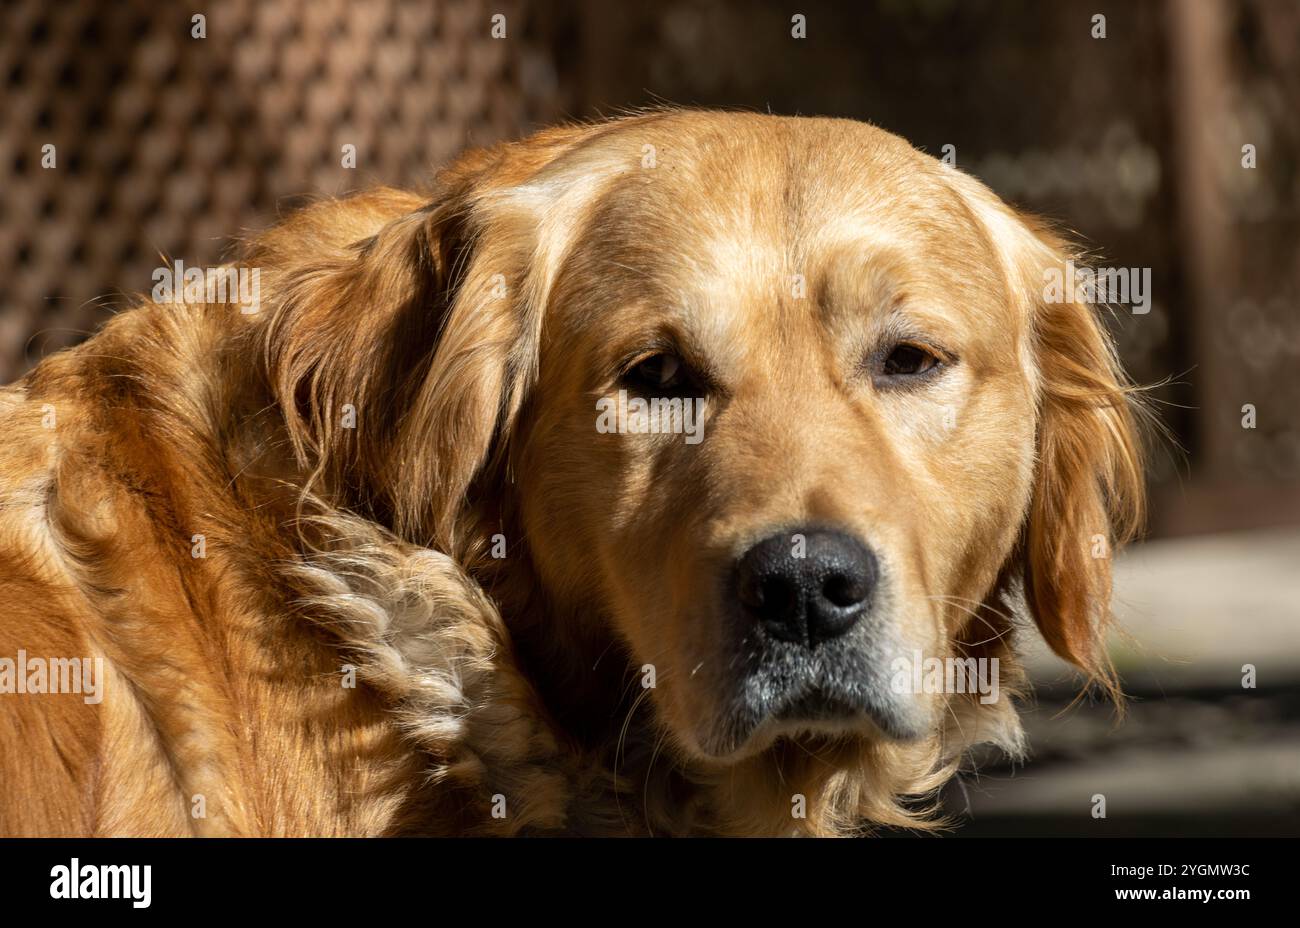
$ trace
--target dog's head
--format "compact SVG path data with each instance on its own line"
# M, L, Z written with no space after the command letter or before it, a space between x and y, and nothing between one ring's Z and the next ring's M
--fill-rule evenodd
M934 677L915 660L1007 655L1004 594L1019 592L1052 649L1094 676L1106 674L1100 637L1108 607L1110 554L1137 523L1142 482L1129 393L1092 306L1044 298L1044 274L1071 258L1063 243L1010 210L982 185L876 128L851 121L672 111L554 132L466 157L443 173L432 201L391 220L354 248L295 274L269 333L272 376L300 454L320 465L322 479L410 539L470 557L504 533L505 562L522 557L556 619L555 639L615 643L648 683L657 718L681 756L721 767L760 754L777 741L908 742L935 737L953 701L979 698L913 684Z

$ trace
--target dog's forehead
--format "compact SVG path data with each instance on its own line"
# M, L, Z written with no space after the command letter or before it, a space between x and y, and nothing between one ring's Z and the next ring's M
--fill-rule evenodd
M916 210L952 196L938 163L910 147L905 141L869 125L848 121L750 116L733 121L727 117L684 132L675 121L630 127L623 133L601 141L586 152L590 170L602 161L614 170L602 194L608 218L636 223L658 218L673 223L684 232L713 233L720 244L738 239L761 246L767 240L786 249L799 240L827 239L856 233L863 223L892 224L906 217L924 215ZM698 120L686 119L683 125L694 128Z
M511 202L524 204L540 232L535 252L550 269L556 295L578 301L588 319L594 306L649 305L706 318L724 307L729 318L754 316L754 324L781 324L783 314L755 309L810 296L812 305L877 306L905 291L938 307L944 297L985 277L994 303L994 256L975 216L948 175L955 172L883 130L850 120L775 117L752 114L682 114L635 123L584 141L507 195ZM951 306L957 315L975 307Z
M676 222L685 232L698 225L755 236L764 232L785 236L834 232L840 219L867 218L882 220L953 198L953 192L942 176L947 169L900 138L868 124L847 120L716 113L675 113L648 120L634 120L596 130L555 157L524 182L496 192L503 203L525 206L534 216L578 218L599 210L606 222Z
M608 154L622 153L639 159L630 170L622 170L607 188L603 220L652 232L678 229L677 241L717 257L719 265L743 266L746 259L768 266L806 263L830 252L892 245L918 252L977 238L976 225L947 176L952 170L911 147L907 142L876 127L848 120L784 118L751 115L735 121L708 122L703 130L676 133L672 124L654 124L606 142Z

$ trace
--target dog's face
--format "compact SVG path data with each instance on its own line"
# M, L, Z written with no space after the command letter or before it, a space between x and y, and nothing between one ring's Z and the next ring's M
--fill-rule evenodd
M759 132L665 139L661 165L627 172L604 191L556 278L540 347L540 374L516 474L529 545L547 585L588 598L628 645L636 664L654 667L654 696L671 733L687 751L719 758L760 749L781 733L851 732L915 738L930 730L939 707L933 695L894 692L894 660L946 654L953 627L987 591L1016 538L1033 478L1035 393L1026 359L1027 319L1008 293L994 248L941 169L889 136L827 122L769 134L760 120ZM656 432L618 431L618 412L638 399L689 403ZM612 413L600 432L597 401Z
M988 625L984 608L1008 577L1023 581L1030 610L1056 651L1092 671L1108 579L1094 539L1116 540L1141 492L1126 395L1104 335L1087 306L1042 301L1043 270L1067 258L1057 243L1030 228L979 184L873 127L843 121L699 113L658 115L553 137L454 174L456 235L423 218L416 223L449 290L430 372L418 371L409 420L388 439L409 469L375 478L396 485L421 484L420 467L439 472L405 508L450 515L497 458L537 578L557 612L622 646L651 689L658 718L680 752L720 764L759 753L779 738L922 739L938 731L949 695L899 687L898 661L962 655L1008 628Z

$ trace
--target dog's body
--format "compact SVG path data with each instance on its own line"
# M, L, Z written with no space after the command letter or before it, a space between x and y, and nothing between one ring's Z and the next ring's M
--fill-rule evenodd
M1004 697L1018 683L1006 606L1022 585L1029 612L1058 653L1100 675L1110 548L1126 536L1141 502L1128 392L1089 306L1043 303L1034 281L1067 254L976 184L869 126L839 121L671 111L549 133L459 159L426 197L384 190L309 207L252 242L239 264L260 269L262 306L140 304L0 394L0 658L102 658L104 695L0 693L0 834L835 833L866 824L917 821L898 801L941 785L969 743L993 739L1014 750L1020 728L1007 698L988 706L967 694L887 694L878 664L898 652L1000 659ZM812 611L749 634L723 580L763 536L808 526L871 565L840 638L814 642ZM650 374L670 390L688 363L706 410L704 437L597 433L597 399Z

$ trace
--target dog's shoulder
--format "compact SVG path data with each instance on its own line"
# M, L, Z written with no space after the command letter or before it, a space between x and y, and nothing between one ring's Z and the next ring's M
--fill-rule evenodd
M294 554L293 531L286 524L293 494L263 492L281 482L273 463L259 479L248 476L272 442L249 418L257 397L248 368L229 359L243 349L215 311L143 304L119 314L90 341L46 359L19 382L0 390L0 623L0 834L364 834L385 830L419 776L418 764L391 724L381 700L369 689L342 686L343 660L321 631L303 622L294 605L295 590L278 573Z

